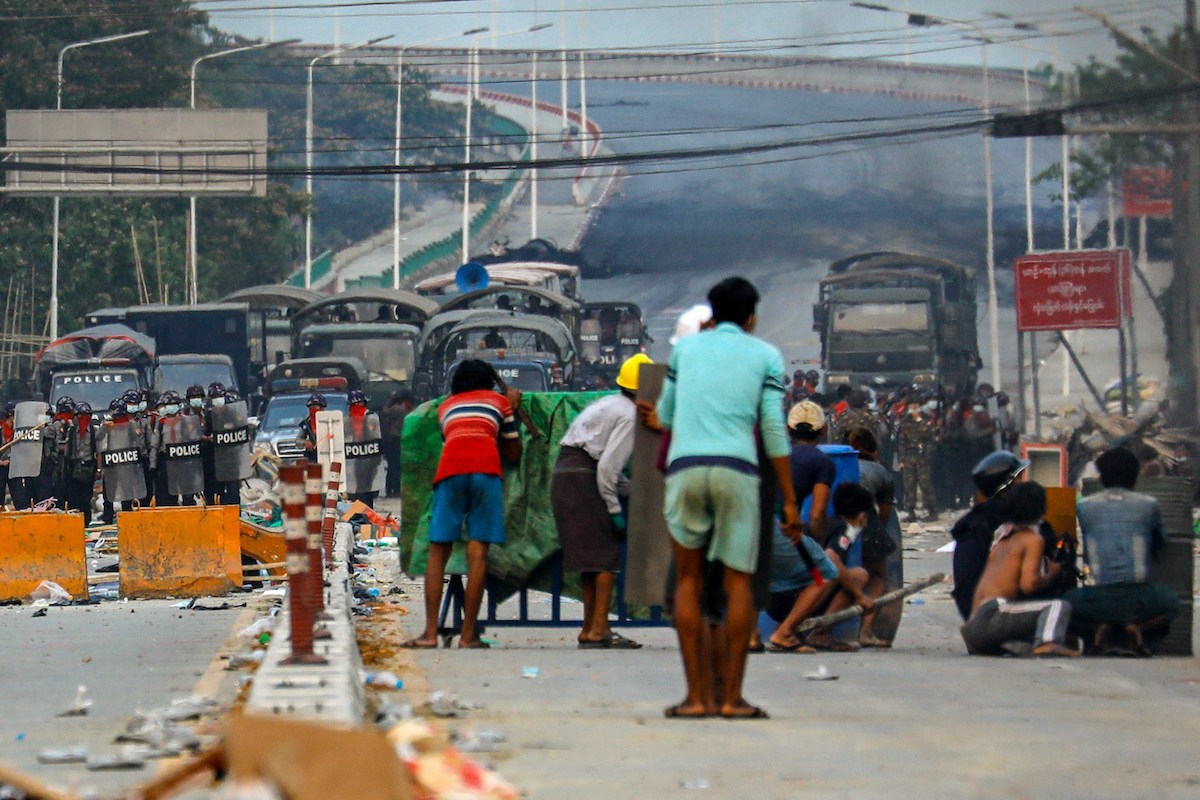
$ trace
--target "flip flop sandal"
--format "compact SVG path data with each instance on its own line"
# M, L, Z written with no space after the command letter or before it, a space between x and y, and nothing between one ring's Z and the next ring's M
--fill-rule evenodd
M701 720L710 718L712 715L703 712L698 714L696 713L686 713L681 710L682 706L676 705L664 708L664 717L668 719L691 720Z
M429 643L422 642L418 639L414 638L400 644L399 647L403 649L437 649L437 642Z
M791 645L779 645L772 642L766 646L765 652L772 654L811 654L816 652L816 649L807 645L802 642L797 642Z
M633 640L627 638L616 632L612 632L608 638L602 641L604 647L610 649L641 649L643 645Z
M477 640L473 642L465 642L460 639L458 647L461 649L490 649L491 645L487 642L482 640Z
M730 714L722 712L720 716L722 719L735 721L748 720L765 720L770 719L769 715L764 709L754 706L750 706L750 713L744 713Z

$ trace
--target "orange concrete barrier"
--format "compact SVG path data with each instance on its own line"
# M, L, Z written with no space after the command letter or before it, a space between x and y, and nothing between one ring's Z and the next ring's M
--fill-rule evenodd
M157 508L118 513L117 521L120 556L119 583L121 596L135 598L164 597L194 597L222 594L241 586L241 559L240 508L232 506Z
M0 514L0 600L18 599L28 601L31 593L44 580L56 582L77 599L88 599L86 551L83 518L81 514L69 513L11 512Z

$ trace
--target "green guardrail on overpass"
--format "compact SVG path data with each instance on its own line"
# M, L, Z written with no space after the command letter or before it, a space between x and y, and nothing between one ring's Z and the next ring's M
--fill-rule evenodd
M332 251L325 251L315 258L312 263L311 274L311 279L313 283L330 272L332 268L332 261L333 255ZM291 276L286 282L287 285L293 286L301 288L305 288L305 272L302 267L298 272Z
M417 273L430 265L455 254L461 247L461 229L442 239L426 245L402 259L400 265L400 273L402 277ZM522 177L524 170L512 170L501 186L501 191L471 219L471 229L477 231L482 230L494 219L505 199L514 192ZM527 130L511 119L492 114L486 127L488 131L498 136L513 139L527 135ZM346 288L360 288L391 287L392 272L390 268L377 275L366 275L346 282ZM531 159L531 148L527 142L518 160L525 162Z

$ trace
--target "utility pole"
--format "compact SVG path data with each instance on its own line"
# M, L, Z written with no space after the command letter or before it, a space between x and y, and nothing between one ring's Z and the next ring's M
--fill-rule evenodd
M1171 360L1174 368L1171 378L1172 398L1178 401L1174 413L1177 423L1193 428L1200 420L1200 410L1197 406L1196 376L1200 373L1200 337L1195 329L1195 311L1200 308L1200 281L1190 275L1194 265L1200 264L1200 135L1189 133L1176 142L1176 202L1182 201L1182 208L1176 206L1173 221L1176 241L1184 244L1175 248L1173 277L1170 294L1172 335L1168 340L1178 351ZM1179 56L1185 71L1195 78L1200 62L1197 53L1197 0L1185 0L1185 28L1179 43ZM1180 99L1179 107L1185 122L1192 124L1200 123L1200 116L1194 104Z

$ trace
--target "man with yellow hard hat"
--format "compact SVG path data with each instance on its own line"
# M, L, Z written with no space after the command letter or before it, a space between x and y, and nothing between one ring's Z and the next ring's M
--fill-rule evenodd
M609 625L609 609L615 574L620 571L621 545L625 538L626 524L617 489L622 474L632 455L637 408L635 402L640 366L652 362L645 354L636 354L623 363L615 380L620 391L591 403L574 420L563 437L551 484L551 497L555 520L563 552L563 570L582 574L584 618L578 641L580 649L638 649L641 645L614 632Z

